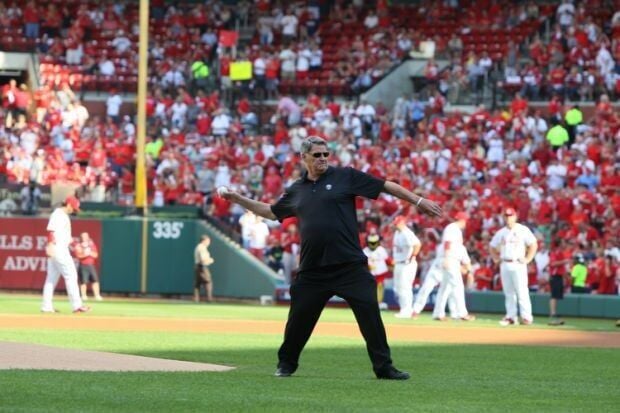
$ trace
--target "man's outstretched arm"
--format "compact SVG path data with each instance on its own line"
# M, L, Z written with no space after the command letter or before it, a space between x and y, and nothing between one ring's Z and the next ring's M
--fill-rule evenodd
M224 198L243 207L264 218L272 220L277 220L277 218L271 209L271 205L269 204L251 199L242 195L237 192L227 189L227 191L218 192L219 196Z
M399 184L391 181L386 181L384 185L383 191L412 204L416 206L419 211L430 216L442 216L442 209L438 204L412 192L406 189Z

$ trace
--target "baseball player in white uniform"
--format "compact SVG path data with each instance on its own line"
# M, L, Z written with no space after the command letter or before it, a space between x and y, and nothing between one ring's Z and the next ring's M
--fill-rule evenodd
M440 284L442 280L443 270L442 272L443 258L442 245L439 244L436 251L436 255L432 262L428 271L416 296L413 307L413 312L412 317L415 318L422 312L427 302L428 298L436 286ZM448 307L451 314L455 314L455 304L453 295L448 296Z
M73 259L70 254L69 247L72 241L71 224L69 215L79 211L80 203L76 197L72 196L68 196L65 200L62 207L56 208L51 215L47 226L48 236L48 243L46 247L46 255L48 256L47 269L47 274L43 290L43 300L41 308L42 312L50 313L57 312L52 303L54 290L61 274L64 278L67 292L74 313L90 312L90 307L84 306L80 294L77 277L77 270Z
M499 323L504 326L514 324L518 321L517 314L517 302L522 324L531 324L533 320L531 300L529 295L527 265L533 260L538 248L537 240L529 228L517 222L516 211L512 208L507 208L504 212L506 225L495 234L490 243L490 252L495 262L500 264L500 275L505 298L506 316Z
M413 313L413 283L417 270L417 264L416 257L421 248L421 243L417 236L407 226L407 221L405 216L399 216L392 222L396 229L393 238L393 252L392 256L394 264L394 290L400 308L399 312L394 315L398 318L411 318Z
M455 221L447 225L443 232L442 237L441 244L438 250L438 257L441 261L442 278L433 313L433 319L442 321L446 319L445 314L446 304L452 294L454 301L454 306L450 314L453 319L459 319L465 321L471 321L475 320L475 316L469 314L466 307L465 300L465 292L461 270L463 264L467 265L470 261L463 243L463 236L462 232L465 227L469 218L468 214L464 212L458 212L455 217Z
M388 308L387 304L383 301L384 297L384 282L389 273L387 262L389 255L387 251L380 243L380 236L376 234L372 234L367 237L367 245L363 250L364 254L368 257L368 262L369 270L374 277L377 284L377 295L379 306L379 308L383 310Z

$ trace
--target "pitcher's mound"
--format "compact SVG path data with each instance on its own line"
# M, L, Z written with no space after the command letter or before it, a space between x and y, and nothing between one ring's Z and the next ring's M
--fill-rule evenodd
M172 360L104 352L78 350L26 343L6 342L0 342L0 369L41 369L87 371L203 371L220 372L233 370L233 367L203 363Z

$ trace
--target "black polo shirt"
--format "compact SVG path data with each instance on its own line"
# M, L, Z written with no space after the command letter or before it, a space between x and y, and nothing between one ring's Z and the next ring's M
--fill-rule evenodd
M358 225L354 197L359 196L376 199L384 187L385 181L349 167L343 168L330 166L326 172L322 174L316 182L307 179L307 172L298 180L289 187L271 209L279 221L292 216L298 217L301 242L300 271L339 264L367 260L359 244Z

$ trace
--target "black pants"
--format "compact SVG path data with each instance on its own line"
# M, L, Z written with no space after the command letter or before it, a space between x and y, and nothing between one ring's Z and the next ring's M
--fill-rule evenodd
M90 282L99 282L98 276L96 268L93 264L80 264L78 268L79 273L83 284L86 284Z
M577 125L567 125L566 129L568 133L569 137L568 143L567 144L569 147L574 143L577 131Z
M381 317L377 301L376 284L365 262L359 262L326 267L310 271L301 271L290 288L291 304L283 342L278 353L279 362L277 366L297 370L300 354L308 340L327 302L332 296L337 295L346 300L353 311L362 334L366 342L367 350L375 372L384 370L392 364L384 326Z
M558 299L563 299L564 293L564 283L563 285L564 275L554 275L550 277L550 286L551 298Z

